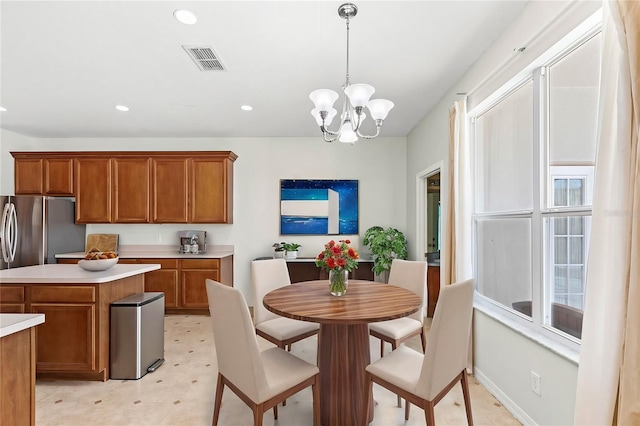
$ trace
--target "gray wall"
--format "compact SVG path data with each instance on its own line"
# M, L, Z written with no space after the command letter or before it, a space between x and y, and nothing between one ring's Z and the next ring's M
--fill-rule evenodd
M406 231L405 215L406 197L404 174L406 151L406 138L379 138L369 141L359 141L353 146L340 143L329 144L318 138L151 139L30 139L11 132L2 131L0 153L2 193L13 193L13 160L9 151L78 151L109 150L176 151L231 150L238 155L234 168L234 223L229 225L131 224L87 225L87 233L119 233L121 245L158 244L174 244L177 250L178 241L176 231L186 229L207 230L208 244L235 245L234 283L251 302L250 262L253 258L272 255L272 243L283 241L302 243L299 256L316 256L327 241L336 236L280 236L279 231L279 179L357 179L359 183L359 235L363 234L371 225L392 226ZM360 237L349 236L355 248L361 250Z
M465 75L414 128L407 138L407 225L412 258L418 256L415 246L417 200L416 195L416 174L441 160L444 166L441 177L442 215L446 218L448 199L448 172L449 110L456 100L463 99L457 93L469 93L468 103L471 108L480 102L523 69L556 41L602 6L600 1L587 2L530 2L522 13L469 70ZM474 317L474 370L478 379L524 424L564 425L572 424L576 388L577 364L551 350L544 344L528 337L502 322L485 315L477 308ZM541 375L541 397L531 391L530 377L531 370ZM527 47L523 53L514 53L514 48ZM442 235L446 235L446 223L443 223ZM442 253L447 253L443 243Z

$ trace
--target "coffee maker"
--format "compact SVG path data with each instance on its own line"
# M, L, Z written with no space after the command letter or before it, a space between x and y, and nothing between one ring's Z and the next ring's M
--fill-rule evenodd
M183 231L178 231L178 235L180 243L180 253L189 254L201 254L206 253L206 231L190 230Z

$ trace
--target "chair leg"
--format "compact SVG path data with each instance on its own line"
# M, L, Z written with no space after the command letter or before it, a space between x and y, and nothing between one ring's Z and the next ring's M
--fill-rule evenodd
M398 394L397 397L397 406L401 408L402 406L402 400L400 396ZM396 349L397 347L397 341L393 341L391 344L392 348L392 351Z
M318 376L315 383L312 385L313 403L313 426L321 426L320 403L320 393L319 380L319 376Z
M406 400L405 401L405 421L407 421L409 420L410 408L411 404Z
M289 351L291 350L291 345L286 345L284 343L280 342L278 345L278 347L284 350L287 350L287 346ZM282 401L282 406L286 406L286 399ZM274 413L275 414L276 414L275 410Z
M219 372L218 376L216 388L216 393L215 397L213 417L212 426L217 426L219 418L221 403L224 387L223 379L221 374Z
M468 378L466 369L462 374L461 384L462 388L465 407L468 424L469 426L473 426L472 410L471 408L470 395L469 391Z
M262 404L258 404L253 407L254 417L254 426L262 426L263 422L264 412L264 405Z
M384 340L380 339L380 357L382 358L384 354L384 342L385 344Z
M373 384L371 374L367 371L365 371L364 382L364 398L363 409L362 422L361 426L369 426L369 412L371 408L370 405L372 398L372 394Z
M278 413L277 404L273 406L274 419L277 420L278 418Z
M425 401L425 404L423 408L425 412L426 425L429 426L435 426L435 424L434 405L432 401Z

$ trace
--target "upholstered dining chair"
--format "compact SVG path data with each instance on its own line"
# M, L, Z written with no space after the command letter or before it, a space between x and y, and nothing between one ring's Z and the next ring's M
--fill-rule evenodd
M253 309L256 334L275 344L281 348L290 350L293 343L319 333L319 324L282 317L267 310L263 304L263 299L266 294L275 289L291 284L285 259L268 259L252 261L252 280L254 299Z
M420 335L423 349L423 353L426 346L426 338L424 330L424 312L427 274L427 262L423 261L411 261L394 259L391 266L388 283L394 285L405 288L412 291L422 299L422 306L418 311L410 316L387 321L371 323L369 326L370 335L380 339L381 343L380 348L380 356L383 356L385 342L390 342L393 351L404 341L416 335Z
M314 365L306 362L280 348L274 347L260 352L247 304L242 293L238 290L207 278L206 287L213 329L218 366L218 374L212 425L216 426L218 423L224 387L228 387L253 410L254 426L262 425L264 412L273 407L274 419L278 419L277 404L308 386L312 386L313 402L313 425L320 426L320 418L319 369Z
M407 402L405 408L405 420L409 419L410 402L424 409L427 426L435 425L434 407L457 383L461 382L468 424L473 425L467 374L466 371L472 319L474 289L472 279L442 288L439 297L429 334L429 341L425 355L403 345L383 358L367 366L365 373L365 413L369 408L369 398L374 382L403 397Z

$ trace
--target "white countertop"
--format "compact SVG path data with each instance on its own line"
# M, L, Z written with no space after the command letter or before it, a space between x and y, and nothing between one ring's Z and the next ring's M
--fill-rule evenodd
M45 322L45 314L0 314L0 337L4 337L11 334L36 326Z
M105 271L92 272L84 270L75 264L47 264L45 265L40 265L16 268L0 271L0 285L5 284L30 284L34 283L43 284L78 283L96 284L109 282L160 269L161 265L157 264L137 265L139 264L117 264L111 268Z
M123 245L118 248L118 257L123 259L130 258L156 258L161 259L166 258L189 259L216 258L222 258L235 255L233 246L227 246L223 245L217 246L207 246L207 253L191 254L187 254L179 253L179 245L133 245L127 246ZM85 257L85 252L73 252L69 253L56 254L55 257L61 259L81 259Z

